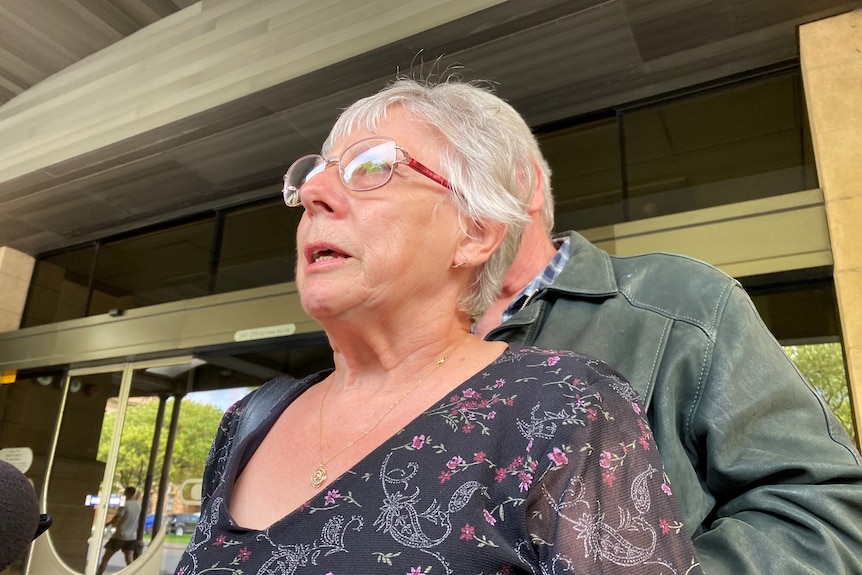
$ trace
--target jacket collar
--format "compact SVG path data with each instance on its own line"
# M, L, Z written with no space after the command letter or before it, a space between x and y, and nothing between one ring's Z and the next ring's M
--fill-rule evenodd
M608 253L595 246L577 232L571 231L555 236L555 241L557 238L564 239L567 235L570 240L570 251L568 264L548 289L571 294L575 294L585 297L606 297L616 295L619 291L616 280L611 259Z

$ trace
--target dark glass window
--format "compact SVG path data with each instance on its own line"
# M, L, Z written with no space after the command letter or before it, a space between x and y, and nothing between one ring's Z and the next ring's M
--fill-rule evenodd
M800 75L793 72L753 80L635 109L613 111L613 118L580 122L562 129L555 125L539 129L539 141L552 169L558 230L590 228L811 189L818 185Z
M574 126L539 136L540 146L552 170L552 183L554 192L556 229L561 230L590 228L619 222L622 218L622 205L619 138L617 120L612 118Z
M92 294L88 315L105 313L114 308L127 309L203 296L208 294L210 271L213 255L215 216L204 220L188 223L127 238L104 242L100 249L95 269Z
M94 244L37 260L32 277L25 311L22 320L22 327L28 327L83 317L86 313L89 294L89 284L97 251L96 245Z
M810 189L817 186L800 77L793 74L769 78L703 94L658 106L620 114L625 162L625 190L628 221Z
M768 328L783 345L791 345L833 341L840 341L841 331L836 294L830 270L812 269L795 271L741 279L743 284ZM810 277L822 274L822 277Z
M220 293L290 281L295 278L296 254L295 230L303 210L286 207L282 201L278 200L225 214L219 260L214 292Z

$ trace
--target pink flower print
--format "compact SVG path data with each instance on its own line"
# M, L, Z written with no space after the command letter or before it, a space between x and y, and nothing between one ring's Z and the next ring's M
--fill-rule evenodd
M510 464L508 468L509 471L513 471L522 465L524 460L522 456L517 456Z
M587 418L591 421L595 421L598 419L597 414L597 410L594 408L590 408L587 413Z
M568 464L568 458L565 452L556 447L552 450L554 451L546 456L553 462L555 466L560 466Z
M662 483L661 488L662 490L666 495L670 496L672 495L672 491L670 487L670 486L665 483Z
M602 472L602 479L604 483L610 487L614 487L613 486L616 480L615 473L610 470L606 470Z
M493 526L494 525L495 525L497 520L493 517L489 511L485 510L483 510L483 514L486 521L488 523Z
M469 389L464 390L462 395L466 398L473 398L477 396L477 392L472 388L467 388Z
M663 518L662 517L659 521L659 525L661 529L662 533L666 535L670 533L670 528L669 524L667 520Z
M224 534L220 534L214 541L214 546L219 546L223 545L226 540L226 536Z
M438 480L439 478L441 484L445 483L451 479L452 475L451 471L444 471L438 476Z
M649 451L650 449L650 444L646 436L640 436L638 440L641 446L645 451Z
M501 378L496 380L494 386L492 387L496 388L499 388L505 385L505 379Z
M505 405L509 406L513 406L514 404L515 396L510 396L504 400Z
M184 575L186 570L186 567L184 566L178 570L176 575Z
M506 478L507 470L503 468L499 468L495 470L495 482L500 483Z
M631 404L634 412L639 415L640 413L641 415L641 409L637 402L632 402Z
M486 455L485 451L481 451L474 454L474 456L473 461L477 463L481 463L485 461Z
M421 566L416 566L418 567L412 567L410 572L405 575L422 575L422 571Z
M423 435L418 435L413 438L411 446L413 449L418 450L422 448L425 443L426 437L423 433Z
M461 528L461 532L460 539L469 541L474 539L475 528L466 522L465 525Z
M466 424L462 426L462 431L465 433L470 433L475 428L475 424L471 422L467 422Z
M602 451L600 455L600 459L599 463L600 467L606 469L610 468L611 464L612 453L607 451Z
M454 470L463 462L463 458L460 456L454 456L447 462L446 467L450 470Z
M237 558L242 562L246 562L250 558L252 553L245 547L240 548L237 553Z
M512 570L512 566L507 564L500 569L499 575L511 575Z
M551 367L555 365L555 364L559 362L560 358L559 356L552 356L548 358L547 363L549 367Z
M449 402L451 403L455 403L459 402L461 398L457 395L454 395L449 398Z
M494 419L496 415L496 411L489 411L487 415L487 419Z
M533 479L532 475L524 471L523 471L518 474L520 481L519 486L519 490L523 492L528 490L531 484Z
M526 452L528 452L531 450L534 441L531 437L525 449Z
M333 505L340 496L338 489L333 489L328 491L325 497L325 505Z

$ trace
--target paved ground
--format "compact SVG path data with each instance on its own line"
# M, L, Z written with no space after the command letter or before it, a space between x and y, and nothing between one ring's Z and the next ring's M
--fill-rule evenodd
M173 575L176 566L185 547L184 545L173 543L165 543L163 547L163 557L161 575ZM106 575L117 573L123 569L126 565L122 553L118 552L111 557L105 572Z

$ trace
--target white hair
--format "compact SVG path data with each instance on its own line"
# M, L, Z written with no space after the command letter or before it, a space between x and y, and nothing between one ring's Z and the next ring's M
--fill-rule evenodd
M529 127L517 111L485 87L451 78L439 83L400 78L375 94L357 101L340 114L321 151L325 157L333 143L362 128L375 132L392 107L401 107L441 135L446 143L437 161L455 192L449 195L460 215L480 227L485 223L503 224L508 228L505 237L498 249L477 272L475 280L459 301L459 308L474 319L480 317L500 292L505 274L517 253L524 225L529 221L526 209L536 189L546 197L541 219L549 234L553 227L553 202L550 186L550 170Z

